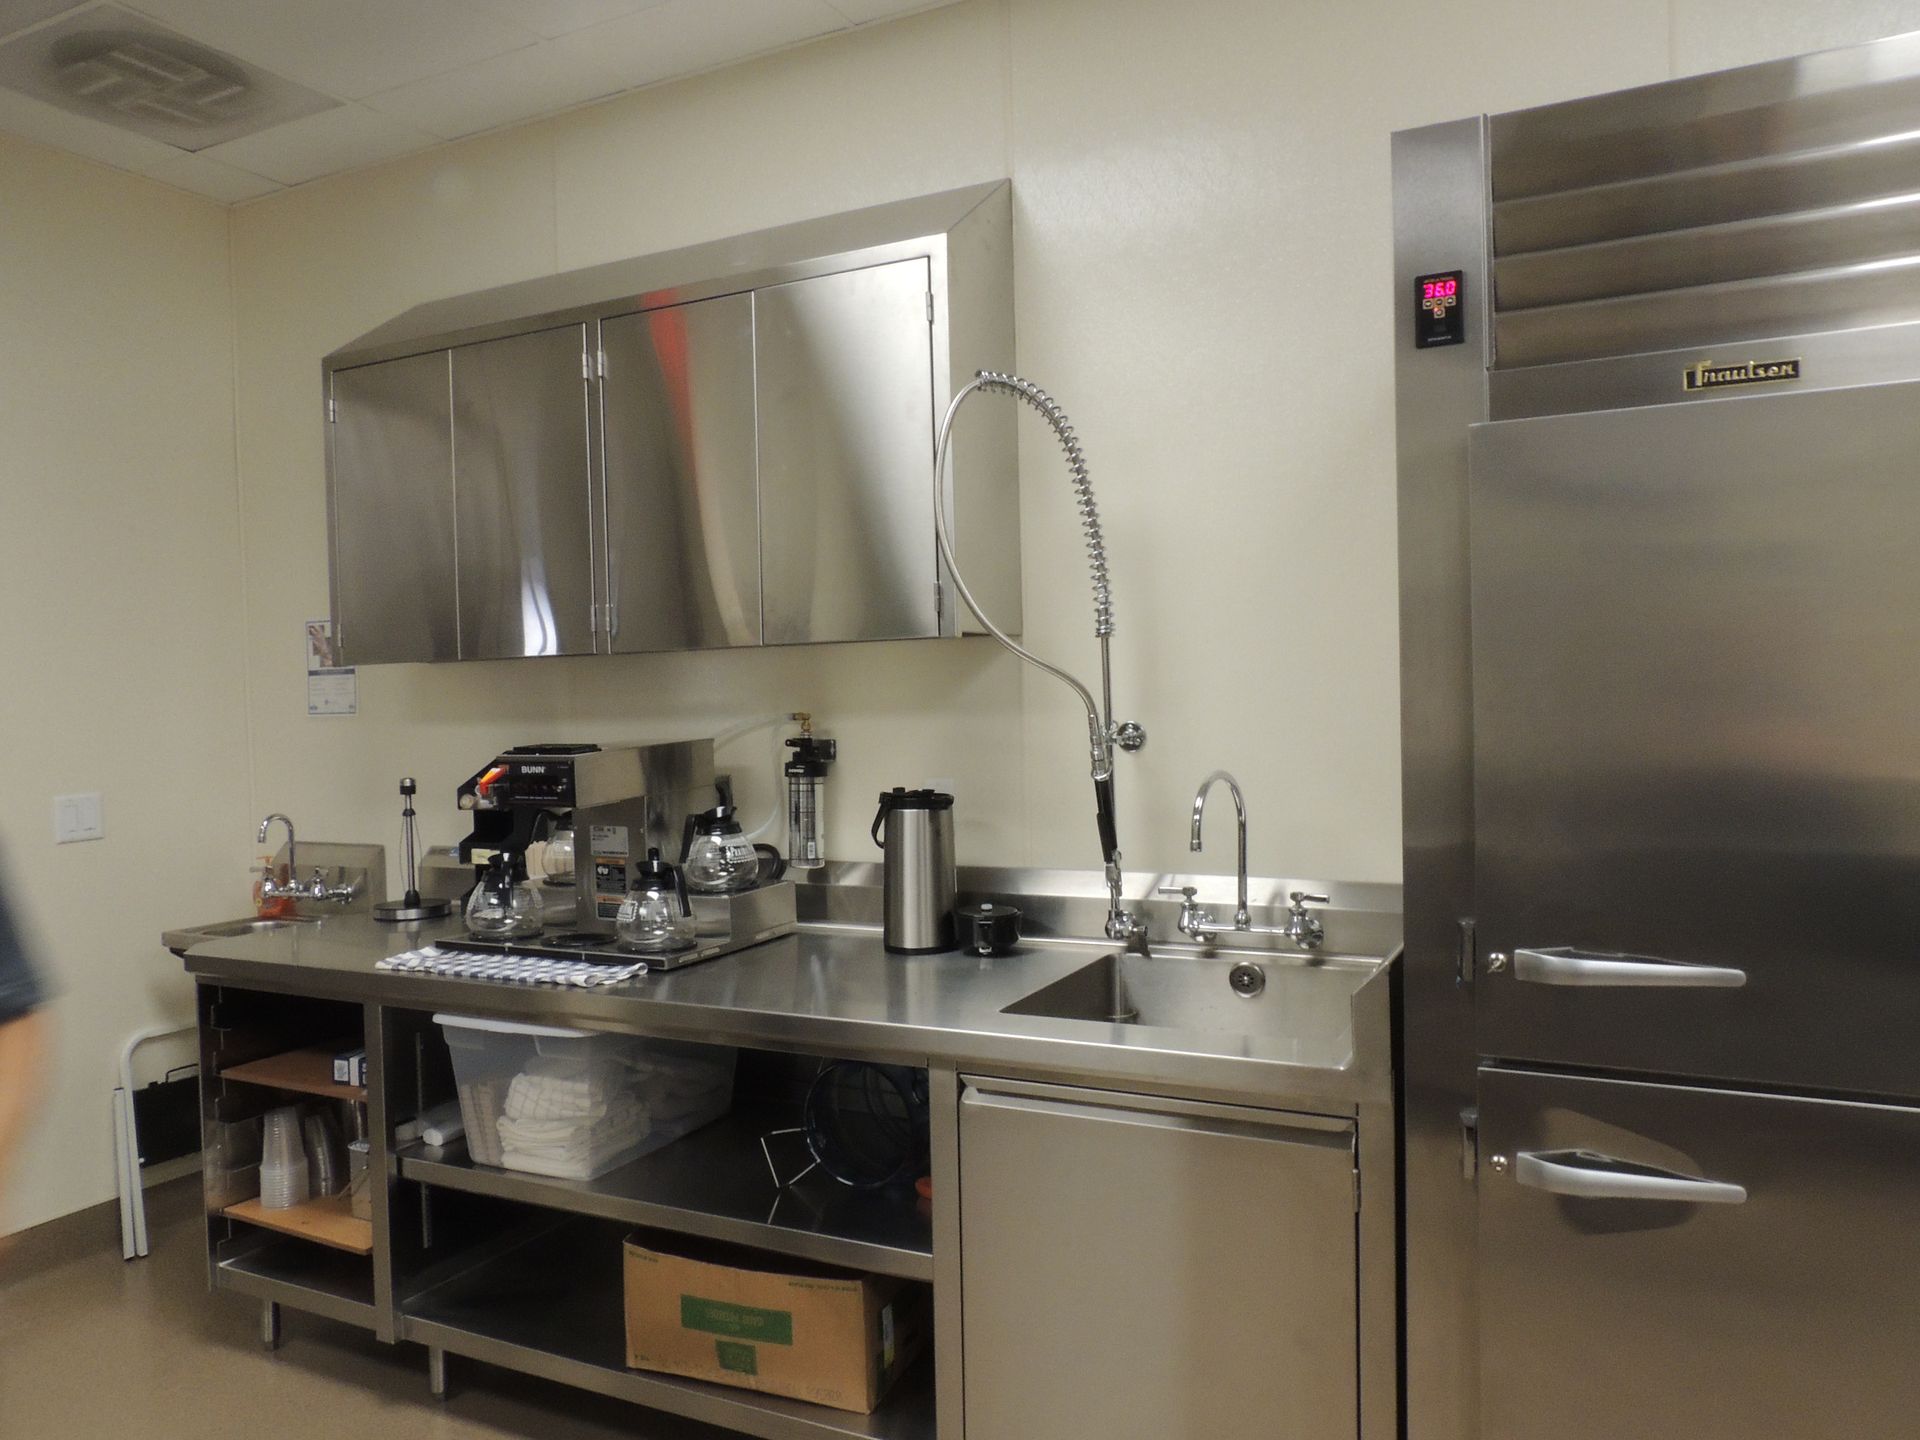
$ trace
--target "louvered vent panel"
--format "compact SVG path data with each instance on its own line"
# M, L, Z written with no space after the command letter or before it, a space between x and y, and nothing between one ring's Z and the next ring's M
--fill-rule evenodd
M1920 320L1920 36L1860 50L1835 52L1497 117L1490 124L1496 369L1514 368Z

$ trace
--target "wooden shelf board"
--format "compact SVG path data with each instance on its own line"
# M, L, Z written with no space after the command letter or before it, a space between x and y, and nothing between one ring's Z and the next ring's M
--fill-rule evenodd
M223 1213L231 1218L357 1255L371 1255L373 1241L371 1222L352 1215L350 1196L343 1195L311 1200L287 1209L269 1210L263 1208L258 1197L226 1207Z
M223 1079L267 1087L365 1103L368 1097L366 1087L335 1083L332 1077L332 1061L335 1054L348 1047L343 1044L339 1048L315 1047L292 1051L227 1067L220 1072Z

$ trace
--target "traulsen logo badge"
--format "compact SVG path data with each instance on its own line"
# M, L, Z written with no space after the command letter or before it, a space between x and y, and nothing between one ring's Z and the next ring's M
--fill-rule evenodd
M1732 363L1702 362L1684 371L1684 388L1690 392L1737 386L1798 380L1801 376L1802 360L1797 358L1760 361L1751 360Z

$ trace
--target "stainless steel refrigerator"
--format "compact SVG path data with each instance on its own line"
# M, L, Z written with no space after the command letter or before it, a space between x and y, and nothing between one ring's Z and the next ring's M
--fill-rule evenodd
M1403 1026L1407 1431L1412 1440L1854 1440L1920 1433L1920 37L1401 133L1394 141L1407 920Z

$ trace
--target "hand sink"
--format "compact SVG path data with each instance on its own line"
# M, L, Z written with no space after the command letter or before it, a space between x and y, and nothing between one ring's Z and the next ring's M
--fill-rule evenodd
M1002 1013L1109 1024L1129 1024L1199 1032L1258 1035L1272 1033L1285 1022L1282 1009L1267 991L1268 969L1260 963L1208 957L1152 957L1110 953L1006 1007Z
M278 918L258 918L228 922L197 928L196 933L209 938L235 938L250 934L276 930L296 924L312 924L318 922L318 917L295 916Z

